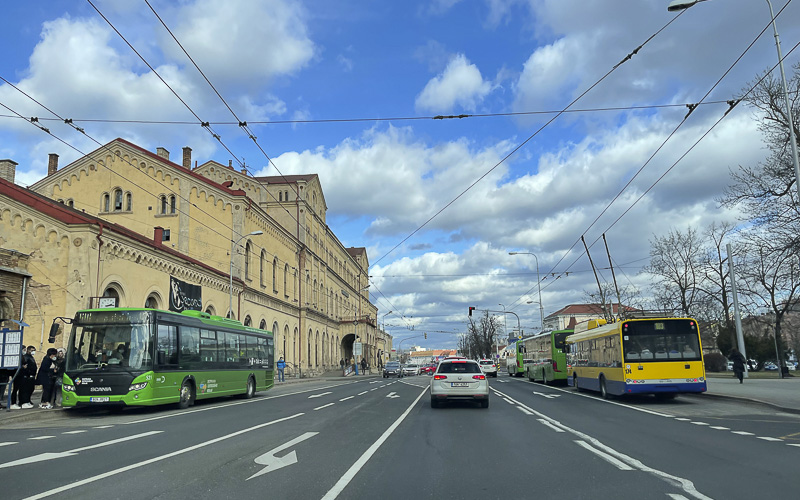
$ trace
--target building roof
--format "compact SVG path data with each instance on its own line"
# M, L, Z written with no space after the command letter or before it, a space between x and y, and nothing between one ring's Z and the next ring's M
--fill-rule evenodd
M290 175L268 176L255 177L255 179L261 182L269 184L287 184L291 183L293 184L299 181L310 181L319 176L316 174L300 174L296 175Z
M562 316L585 315L596 315L601 316L603 313L602 309L599 303L595 303L593 304L571 304L547 316L546 319ZM616 315L619 312L619 308L618 304L612 304L612 314ZM635 311L638 309L623 305L622 306L622 311Z

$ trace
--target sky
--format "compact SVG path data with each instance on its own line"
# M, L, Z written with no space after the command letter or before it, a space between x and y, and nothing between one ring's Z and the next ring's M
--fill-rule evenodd
M0 10L0 76L103 144L119 136L153 151L161 145L179 159L182 146L192 147L194 160L243 163L254 176L318 173L327 205L327 223L345 246L366 247L370 262L370 298L395 341L432 348L452 348L466 328L468 308L517 313L523 333L539 330L539 291L545 316L569 304L586 302L597 287L580 239L583 234L604 282L612 280L601 236L605 234L620 286L638 287L646 297L651 278L640 269L649 262L650 240L674 229L703 228L713 222L737 221L740 213L718 205L733 168L760 163L767 155L753 110L741 104L726 115L727 103L778 62L771 28L756 39L771 19L767 3L753 0L709 0L680 13L667 12L668 0L308 0L149 1L153 8L239 118L247 122L270 161L237 125L236 120L144 1L96 0L89 2L54 0L46 2L4 2ZM8 84L0 83L0 157L17 161L16 183L27 186L46 176L48 153L58 153L63 166L98 147L93 141L62 122ZM800 2L791 2L776 19L788 71L800 58L800 51L789 52L800 39ZM14 114L37 118L58 140ZM99 10L148 63L144 63L101 16ZM208 121L222 144L197 122ZM154 73L153 68L192 110L188 109ZM704 102L687 117L686 105ZM773 0L776 15L787 1ZM516 317L508 314L508 327L516 326Z

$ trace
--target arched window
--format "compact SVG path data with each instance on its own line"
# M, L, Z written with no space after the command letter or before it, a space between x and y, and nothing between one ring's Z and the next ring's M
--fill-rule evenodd
M163 214L167 214L168 203L167 198L166 196L162 195L160 199L161 201L161 206L160 213Z
M206 309L205 312L209 314L210 315L216 315L214 307L209 305Z
M74 208L74 201L71 199L69 199L67 203L68 206L72 208L73 206Z
M123 193L121 189L116 189L114 192L114 211L122 211L123 205Z
M260 284L262 287L265 286L264 275L265 268L266 262L266 251L262 249L260 257Z
M279 202L285 201L283 199L283 192L279 192Z
M266 321L263 319L262 319L259 326L259 329L264 330L266 329Z
M150 309L158 309L159 307L158 299L155 295L150 295L147 299L145 303L144 307Z
M319 303L318 300L318 292L317 288L318 288L317 280L315 279L313 285L313 289L312 296L313 300L312 303L315 308L318 308Z
M176 197L177 196L174 195L170 196L170 212L171 214L175 214L176 212Z
M273 292L277 293L278 289L277 284L277 271L278 261L277 257L273 257L272 270L272 280Z
M113 287L108 287L105 291L102 296L104 298L115 298L115 307L122 307L120 299L120 295L117 289Z
M250 316L248 315L247 315L244 321L244 326L252 326L252 320Z
M252 251L252 244L248 241L245 246L245 254L244 271L244 275L245 279L249 279L249 275L250 271L249 267L251 251Z
M307 351L307 358L306 356L308 368L312 366L311 357L311 345L313 334L312 330L310 328L308 332L307 346L308 350Z
M287 324L284 329L283 343L282 344L283 351L286 355L287 344L289 335L289 328ZM288 358L288 356L285 357Z
M103 196L103 203L102 208L103 212L109 212L110 210L110 196L107 192Z
M281 350L282 343L279 340L279 326L277 322L274 322L272 326L272 330L271 332L273 335L275 349L278 351L278 354L284 356L284 359L286 359L286 352Z
M288 292L288 287L287 283L289 267L288 264L285 264L283 275L283 284L284 294L287 299L289 295Z
M314 363L315 367L319 367L319 341L320 343L319 335L319 331L316 332L316 333L314 345Z
M132 195L129 191L126 195L126 211L132 211Z

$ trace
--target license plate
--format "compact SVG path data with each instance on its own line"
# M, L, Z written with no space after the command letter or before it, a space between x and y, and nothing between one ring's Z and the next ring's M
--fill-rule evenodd
M469 383L463 382L453 382L452 384L451 382L451 387L469 387Z
M90 402L109 402L111 398L107 397L90 397Z

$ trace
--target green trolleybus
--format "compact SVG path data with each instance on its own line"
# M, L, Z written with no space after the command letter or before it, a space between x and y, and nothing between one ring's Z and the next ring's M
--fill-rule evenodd
M590 390L600 392L602 396L632 394L654 394L659 397L668 399L682 393L701 393L707 390L698 324L693 318L660 318L628 319L606 325L604 320L594 320L576 325L574 333L566 338L571 385L578 390Z
M149 406L174 403L185 409L197 400L220 396L239 395L249 398L258 392L273 387L274 343L270 332L243 326L240 322L197 311L172 312L152 309L105 308L78 311L71 324L62 389L64 407L87 406Z
M525 350L533 361L525 366L526 376L531 381L539 381L546 384L556 381L566 383L568 375L566 356L563 350L566 337L573 333L572 329L564 330L545 331L525 340Z

